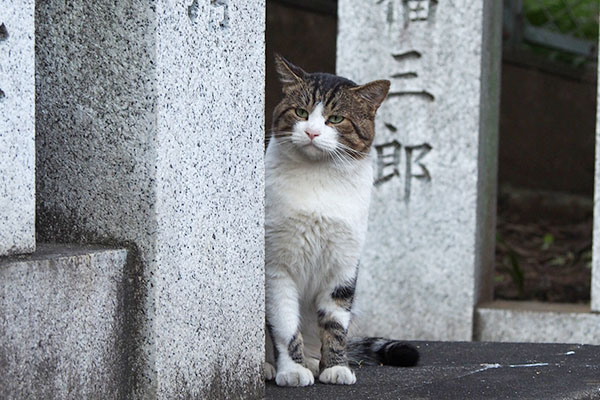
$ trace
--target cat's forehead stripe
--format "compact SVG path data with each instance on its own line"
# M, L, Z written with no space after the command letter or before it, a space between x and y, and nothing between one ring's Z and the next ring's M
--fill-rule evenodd
M348 79L325 73L314 73L308 75L307 80L308 85L311 87L312 99L312 103L314 104L320 101L324 102L325 106L330 107L335 107L336 103L336 97L340 89L347 87L352 87L357 85Z
M331 90L327 99L325 102L325 105L334 108L337 103L333 101L338 91L341 87L343 85L339 84L338 84Z
M319 86L318 85L314 85L312 93L312 99L313 103L317 103L318 97L317 98Z
M308 75L308 80L314 82L318 86L325 91L329 91L339 85L351 87L354 86L358 86L354 82L348 79L340 77L335 75L324 73L313 73Z

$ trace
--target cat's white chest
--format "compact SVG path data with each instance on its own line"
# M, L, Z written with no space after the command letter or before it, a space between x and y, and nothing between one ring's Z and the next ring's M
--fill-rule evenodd
M312 215L340 221L346 221L350 224L356 223L364 217L368 211L368 195L365 190L361 190L357 185L344 180L340 181L338 177L316 168L308 168L284 173L287 177L276 177L269 188L277 193L269 193L270 197L275 198L278 204L269 204L280 214L291 214ZM285 184L277 178L285 179Z
M372 168L370 159L357 161L347 170L332 167L326 163L297 162L281 161L270 147L267 153L266 194L267 223L283 218L292 218L296 217L322 219L345 225L352 230L361 231L366 228L372 183Z

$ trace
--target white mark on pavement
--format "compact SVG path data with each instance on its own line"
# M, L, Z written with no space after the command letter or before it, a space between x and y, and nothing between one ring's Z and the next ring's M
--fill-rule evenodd
M538 367L547 366L550 364L546 363L534 363L530 364L522 364L508 365L508 367L513 368L519 368Z
M528 368L541 367L548 366L548 363L542 363L520 364L503 365L496 363L484 363L479 365L483 368L480 368L474 371L469 372L464 374L457 377L460 378L468 376L492 369L496 369L505 367L510 368Z

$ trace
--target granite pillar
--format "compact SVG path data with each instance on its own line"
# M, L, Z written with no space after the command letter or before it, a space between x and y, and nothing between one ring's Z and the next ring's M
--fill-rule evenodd
M35 144L35 125L34 38L34 0L16 1L2 1L0 17L0 256L33 252L35 248Z
M591 297L591 311L600 312L600 78L597 85L598 100L597 105L596 131L595 174L594 213L593 236L593 251ZM599 72L598 75L600 77L600 60L598 65ZM600 41L600 31L599 33L599 43ZM600 59L600 51L598 57Z
M376 79L389 79L392 83L389 95L378 113L374 146L375 178L369 224L369 232L359 273L356 303L359 333L417 339L450 340L472 340L473 312L476 303L491 296L491 268L493 264L497 141L501 43L501 1L374 0L367 3L341 0L339 4L339 24L337 70L339 74L361 83Z
M128 382L130 398L252 398L262 396L262 363L264 359L263 139L264 91L264 0L241 2L226 0L131 0L120 2L108 1L38 2L36 9L37 114L38 194L38 227L43 240L102 243L123 245L130 251L129 283L132 335L131 347L133 374Z

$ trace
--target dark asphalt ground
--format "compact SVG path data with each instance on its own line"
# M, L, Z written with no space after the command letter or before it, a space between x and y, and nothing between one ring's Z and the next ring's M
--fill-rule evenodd
M468 343L462 342L411 342L420 348L421 358L418 366L410 368L378 367L355 368L357 383L351 386L326 385L320 383L304 388L278 388L272 381L266 384L266 399L297 399L334 400L375 399L379 400L396 399L450 399L529 399L533 400L572 399L600 399L600 346L557 344Z

